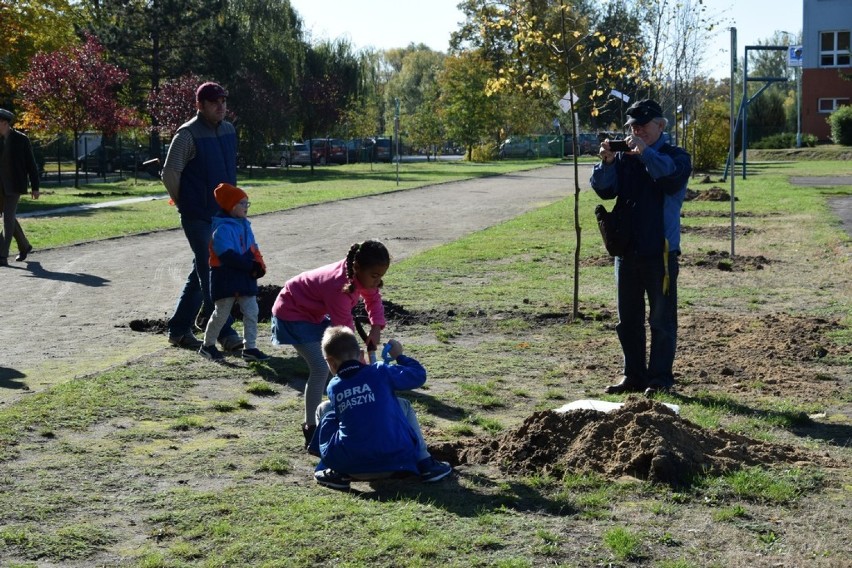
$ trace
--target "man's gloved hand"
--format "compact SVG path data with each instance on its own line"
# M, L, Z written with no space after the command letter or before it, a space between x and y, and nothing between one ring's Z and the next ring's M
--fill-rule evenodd
M266 273L265 269L261 263L254 261L252 267L250 274L253 278L258 279L262 278Z

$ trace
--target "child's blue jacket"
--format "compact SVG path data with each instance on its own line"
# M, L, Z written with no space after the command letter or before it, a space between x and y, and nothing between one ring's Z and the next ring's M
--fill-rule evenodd
M214 301L222 298L240 296L256 296L258 292L257 279L253 274L256 262L260 264L265 272L265 264L258 248L248 219L232 217L224 211L212 219L212 236L210 244L210 280L211 296Z
M426 380L426 371L420 363L411 357L399 355L396 365L388 365L381 362L369 365L350 360L341 366L337 375L331 379L326 391L334 409L324 415L313 440L325 465L340 473L351 474L404 471L418 473L418 434L409 423L397 399L395 391L412 389L422 386Z

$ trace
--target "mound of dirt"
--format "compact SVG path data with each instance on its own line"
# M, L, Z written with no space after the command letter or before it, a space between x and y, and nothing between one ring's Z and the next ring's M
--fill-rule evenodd
M812 461L806 454L792 447L766 443L721 430L707 431L680 417L665 405L643 398L629 398L621 409L608 413L591 410L578 410L562 413L551 411L536 412L519 427L495 438L455 442L429 447L434 457L456 464L491 464L510 474L526 474L547 473L560 477L567 473L597 473L609 478L627 476L675 486L687 485L698 474L718 475L747 466L765 466L783 463L800 464Z
M688 201L731 201L730 193L724 189L716 186L703 190L695 190L687 189L685 200ZM734 201L738 201L737 197Z
M771 263L769 259L761 255L756 256L742 255L736 255L733 259L727 251L715 251L711 250L704 253L689 254L682 256L682 262L684 266L692 266L703 268L716 269L729 272L736 271L762 270L767 265Z

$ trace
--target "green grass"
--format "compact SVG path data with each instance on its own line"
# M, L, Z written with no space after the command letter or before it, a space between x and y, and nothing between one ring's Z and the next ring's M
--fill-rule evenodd
M810 416L827 409L839 431L848 431L849 388L842 385L827 400L807 401L770 393L770 376L728 392L711 381L691 388L688 396L662 398L681 405L682 416L706 429L722 428L774 439L836 458L839 467L769 464L699 479L687 487L674 488L582 471L560 475L548 470L512 475L491 465L466 466L454 477L433 485L408 481L358 484L351 494L319 488L311 478L316 461L303 452L301 391L306 371L281 352L267 365L210 365L192 352L166 349L101 374L74 378L0 408L0 564L12 566L63 565L116 565L140 567L406 566L493 567L648 565L676 568L730 565L733 558L759 558L760 565L830 565L849 557L847 504L850 490L848 446L816 436ZM406 348L430 370L426 388L409 394L430 444L504 435L533 413L578 398L597 398L621 357L612 327L612 269L607 266L583 266L580 278L581 308L590 318L569 323L574 235L570 226L571 198L392 265L386 279L385 297L420 315L454 310L453 318L390 328L406 338ZM788 187L784 177L804 171L846 171L847 164L764 167L738 188L740 210L774 214L742 221L763 231L742 240L744 251L759 252L783 239L784 270L802 273L802 282L750 273L702 273L682 286L688 312L708 309L738 313L741 308L841 318L845 326L832 333L832 345L849 344L852 300L847 294L849 272L803 271L810 263L841 263L848 244L839 228L826 222L824 190ZM582 194L583 260L604 256L592 222L593 196ZM246 183L257 183L261 200L291 183L258 175ZM724 240L691 236L688 250L724 249ZM684 224L712 226L725 220L686 216ZM724 209L724 204L689 203L689 210ZM834 384L837 371L827 366L819 382ZM726 357L726 345L706 345L713 357ZM803 297L802 288L820 291Z
M395 164L358 164L310 169L306 168L241 170L238 174L238 183L251 197L251 216L313 204L420 187L426 185L497 175L552 164L554 160L532 162L508 161L481 164L459 161L405 163L400 167L398 183ZM59 216L24 218L21 223L34 247L44 248L180 227L176 208L168 205L168 200L162 199L65 214ZM91 183L77 188L66 186L45 186L40 200L21 199L18 212L45 212L62 207L94 204L147 196L165 196L165 190L160 181L146 178L96 183L98 178L90 177Z

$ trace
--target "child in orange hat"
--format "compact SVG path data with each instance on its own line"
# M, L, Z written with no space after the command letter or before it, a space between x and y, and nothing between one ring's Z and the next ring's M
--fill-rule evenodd
M243 359L251 361L262 361L270 358L256 347L258 315L257 295L258 291L257 280L265 275L266 267L254 237L247 214L250 203L244 190L227 183L221 183L214 189L214 196L222 211L212 220L213 235L210 244L210 289L215 308L206 326L203 343L198 353L212 361L221 361L225 357L216 347L216 340L235 303L239 304L243 317L245 343L242 352Z

